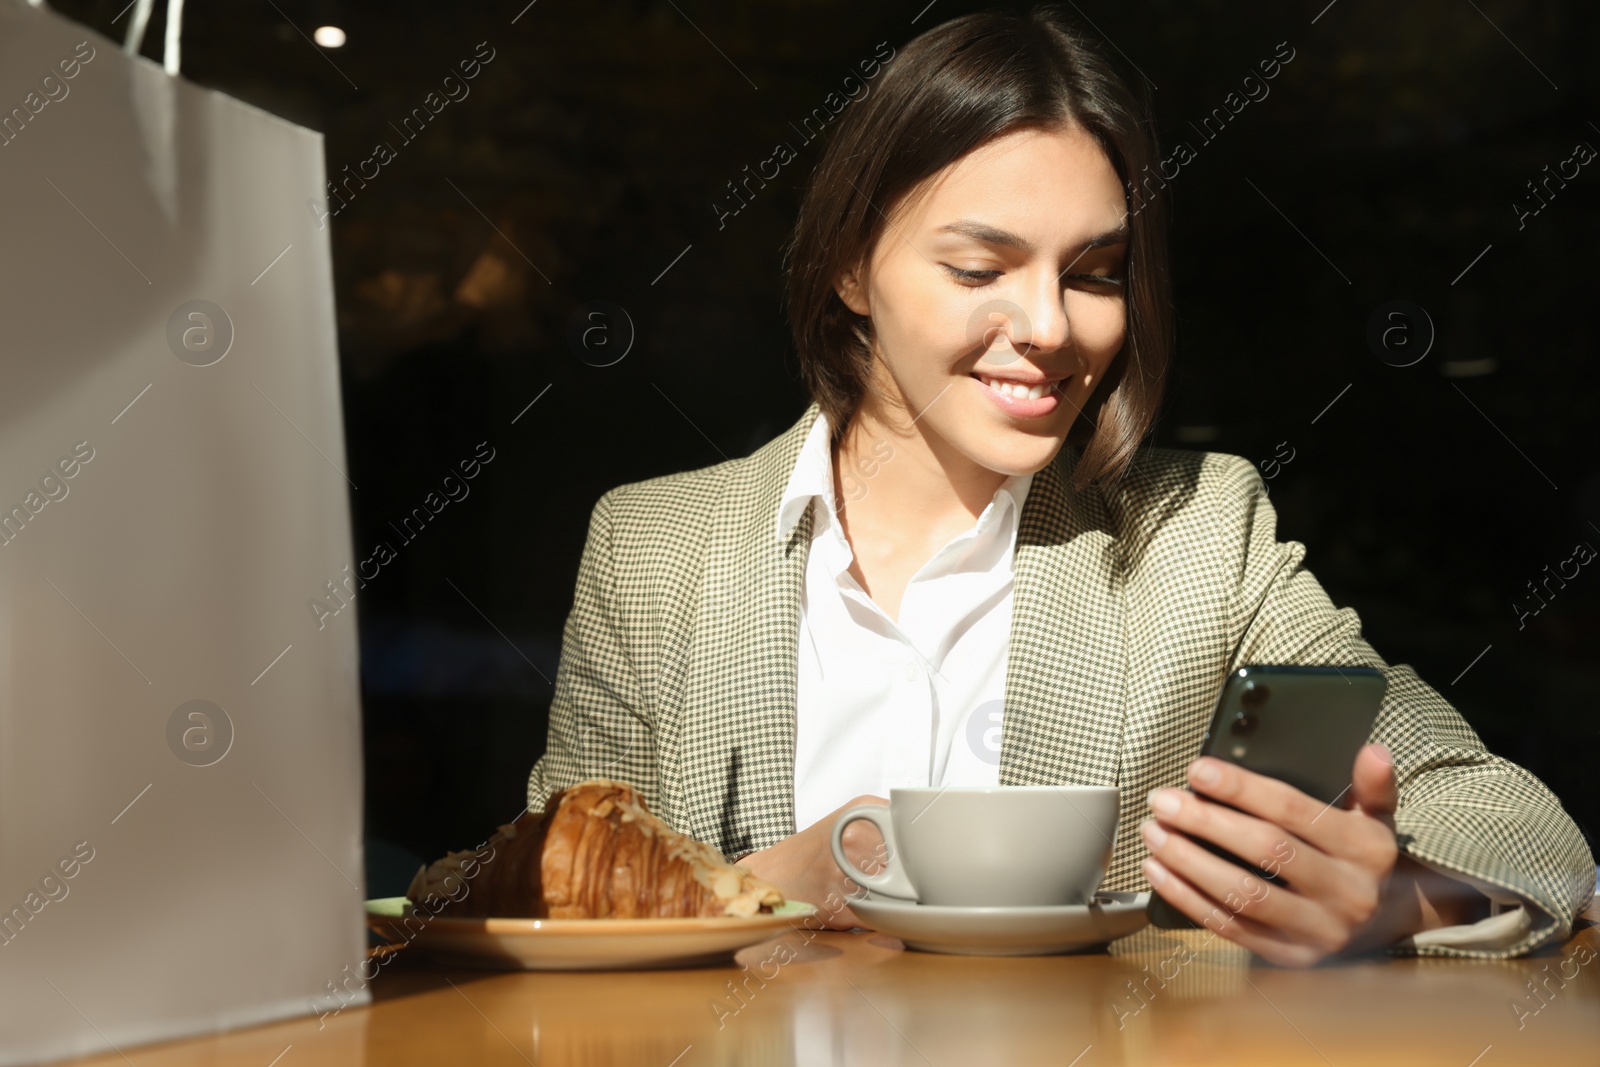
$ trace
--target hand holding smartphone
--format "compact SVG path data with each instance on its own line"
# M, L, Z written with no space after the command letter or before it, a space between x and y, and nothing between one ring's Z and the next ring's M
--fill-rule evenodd
M1377 668L1342 666L1254 665L1240 667L1228 676L1199 755L1208 755L1279 780L1329 805L1338 805L1350 787L1356 756L1372 734L1387 681ZM1247 873L1268 882L1286 883L1277 870L1286 857L1255 857L1263 866L1257 866L1206 840L1195 838L1196 843L1240 867L1242 879ZM1148 910L1152 924L1164 928L1195 928L1198 924L1153 892Z

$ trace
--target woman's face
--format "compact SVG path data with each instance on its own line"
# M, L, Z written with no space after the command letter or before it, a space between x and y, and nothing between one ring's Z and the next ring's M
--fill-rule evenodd
M898 399L925 434L937 436L982 467L1008 475L1036 472L1050 461L1125 341L1124 269L1127 251L1124 188L1106 155L1088 133L1075 127L1060 132L1018 131L995 140L956 161L905 198L891 216L862 276L850 271L840 279L837 292L853 312L871 317L874 333L873 374L884 396Z

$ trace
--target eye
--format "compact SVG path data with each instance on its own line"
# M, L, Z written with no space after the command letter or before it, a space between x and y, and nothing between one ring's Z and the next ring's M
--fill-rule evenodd
M992 283L1002 272L998 270L967 270L951 266L947 264L939 264L961 284L970 288L982 287Z
M1076 287L1093 294L1105 297L1122 297L1124 293L1125 280L1122 276L1109 273L1086 273L1067 275L1069 287Z
M1108 291L1122 288L1125 280L1122 276L1106 273L1070 274L1069 278L1088 283L1092 286Z

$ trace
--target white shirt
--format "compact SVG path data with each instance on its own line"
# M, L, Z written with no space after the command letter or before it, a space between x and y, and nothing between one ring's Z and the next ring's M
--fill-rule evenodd
M776 513L776 538L783 545L808 506L815 510L801 601L797 674L794 796L796 830L806 828L860 794L887 796L892 788L937 785L997 785L1004 691L1013 591L1012 561L1020 515L1033 475L1015 475L1003 482L972 528L954 537L911 577L901 601L898 624L872 600L849 572L854 555L841 529L834 499L829 425L825 414L817 415ZM880 473L856 474L868 494ZM892 450L877 468L893 468Z

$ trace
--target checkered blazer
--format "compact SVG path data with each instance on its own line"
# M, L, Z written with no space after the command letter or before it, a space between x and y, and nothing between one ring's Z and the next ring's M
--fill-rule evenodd
M1335 607L1304 563L1304 544L1276 541L1276 515L1257 470L1239 455L1146 447L1121 483L1072 493L1069 478L1080 451L1068 444L1033 479L1017 533L1000 770L1000 784L1091 784L1120 786L1123 803L1106 890L1148 890L1139 865L1146 852L1138 830L1150 788L1182 785L1229 671L1247 663L1369 665L1382 669L1388 684L1372 740L1385 742L1394 756L1399 790L1396 830L1402 849L1420 861L1461 875L1495 897L1526 905L1534 927L1509 948L1491 950L1417 946L1418 954L1512 956L1567 935L1595 888L1595 858L1555 796L1527 770L1489 753L1459 713L1408 665L1387 665L1363 638L1355 610ZM781 547L772 537L779 500L818 407L813 403L792 427L748 457L616 487L593 507L558 669L546 752L532 768L527 799L538 810L553 791L597 774L632 782L668 823L733 855L769 846L795 832L793 788L798 622L812 511L806 508Z

